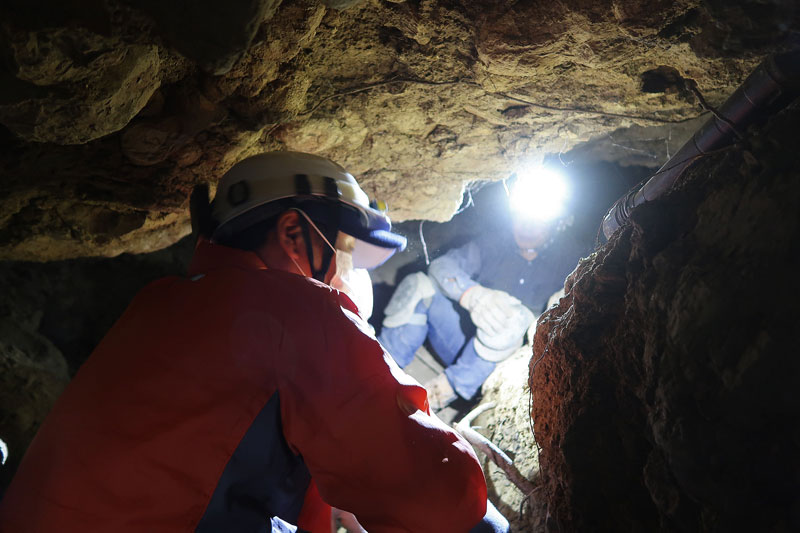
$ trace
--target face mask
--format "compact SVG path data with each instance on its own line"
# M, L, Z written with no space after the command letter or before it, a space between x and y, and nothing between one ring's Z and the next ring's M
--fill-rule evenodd
M358 308L363 318L367 319L371 316L373 308L373 299L372 282L366 269L354 267L352 252L356 245L356 239L344 233L339 233L336 243L336 274L331 282L331 286L338 289L348 295Z
M373 309L373 298L372 283L367 269L357 269L353 267L352 254L342 250L336 250L336 262L337 272L331 282L331 286L348 295L356 305L363 318L366 320L371 316Z
M353 265L352 254L349 252L343 250L337 249L335 258L336 266L336 273L334 277L331 281L331 286L340 290L347 292L344 288L347 284L347 280L354 269Z

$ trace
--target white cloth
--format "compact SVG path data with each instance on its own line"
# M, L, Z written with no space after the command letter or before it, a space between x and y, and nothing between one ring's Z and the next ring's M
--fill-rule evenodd
M372 283L368 270L361 268L354 268L351 254L341 250L336 250L336 274L331 282L331 286L345 293L356 305L362 317L366 321L371 317L373 310L373 290Z
M467 290L461 298L461 305L470 312L470 318L477 328L482 330L492 337L499 334L508 327L507 321L520 314L520 308L524 308L519 300L502 291L487 288L480 285L476 285Z

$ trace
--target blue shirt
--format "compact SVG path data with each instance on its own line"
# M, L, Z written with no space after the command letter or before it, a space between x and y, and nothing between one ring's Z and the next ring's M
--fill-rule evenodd
M429 274L437 281L443 292L449 298L458 301L465 290L477 284L493 289L501 290L515 297L537 315L543 311L550 296L562 288L566 277L577 265L578 261L586 252L585 248L572 239L562 234L538 251L538 256L529 261L522 257L513 239L492 234L472 241L463 246L452 249L430 263Z

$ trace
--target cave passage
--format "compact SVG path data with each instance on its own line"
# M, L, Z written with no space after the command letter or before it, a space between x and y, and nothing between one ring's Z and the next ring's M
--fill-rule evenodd
M369 273L374 287L369 320L377 336L399 365L430 390L445 389L445 397L432 397L439 418L454 423L481 400L481 387L498 362L532 339L536 319L562 294L565 277L576 268L580 258L589 256L598 244L598 229L604 213L615 200L648 175L650 168L638 166L624 167L611 163L604 163L577 150L560 156L546 157L544 165L532 167L546 170L547 188L531 187L514 173L503 183L477 182L470 184L458 213L447 223L407 221L395 227L410 239L407 250ZM485 304L487 311L466 308L461 291L453 288L448 280L456 278L463 284L475 284L501 293L497 296L517 301L525 310L510 304ZM507 328L504 335L487 336L486 327L474 313L494 312ZM502 349L481 354L482 338ZM523 322L517 329L510 326L516 319ZM496 360L488 364L482 360L488 357ZM414 309L413 318L403 315ZM528 188L514 188L518 182Z
M186 276L199 242L192 233L191 191L225 191L221 177L255 154L297 152L335 162L356 178L374 218L408 241L407 248L371 271L352 268L337 281L369 323L359 323L356 346L375 338L422 387L386 403L412 413L429 408L452 427L464 418L516 468L517 483L483 451L477 453L490 500L516 531L636 531L659 532L800 531L800 358L794 357L800 288L800 165L796 130L800 119L800 9L796 0L549 2L442 0L267 0L172 2L12 0L0 4L0 506L23 457L54 405L128 308L170 275L193 286L204 277ZM144 427L177 397L177 386L136 403ZM378 466L341 454L367 480L418 448L416 441ZM254 381L246 371L226 398L193 411L212 415ZM331 242L320 254L334 262L354 253L323 223ZM181 385L220 362L216 378L232 368L215 359L210 366L187 365ZM247 182L220 196L242 207L253 192ZM217 310L212 299L176 311L160 327L187 313ZM291 175L295 195L312 190L313 172ZM193 440L198 445L170 457L176 463L220 435L215 431ZM130 364L131 388L157 369ZM221 225L209 203L199 202L211 233ZM299 487L310 474L299 467L282 481ZM356 189L326 182L328 201ZM305 378L325 376L312 364L287 373ZM359 531L352 515L334 513L344 530ZM306 260L318 227L303 226ZM282 397L285 410L317 398L312 390L297 401ZM327 270L310 259L306 270L325 281ZM102 452L86 462L86 470L104 465ZM64 458L55 452L39 463L44 469ZM162 431L192 426L183 421L160 424ZM167 370L186 354L175 346ZM266 335L271 323L262 321L250 331ZM113 408L98 397L91 412ZM264 410L262 430L279 411ZM230 335L235 347L253 336ZM214 481L236 478L228 469ZM297 342L319 340L310 332ZM447 463L430 461L429 472Z

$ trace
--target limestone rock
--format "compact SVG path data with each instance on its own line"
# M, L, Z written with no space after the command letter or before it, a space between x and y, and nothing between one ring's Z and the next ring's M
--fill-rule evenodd
M493 402L497 406L479 416L474 423L476 429L511 457L520 473L535 484L539 482L539 466L538 447L534 439L533 427L530 420L530 391L527 381L527 369L532 347L528 344L500 364L482 386L482 403ZM492 461L479 453L487 480L490 498L499 510L509 521L513 531L543 531L546 510L540 489L533 494L523 494Z
M330 7L336 9L341 10L346 9L355 5L359 4L362 0L325 0L325 4Z
M309 0L290 2L283 6L263 29L264 37L252 46L230 72L223 76L206 80L206 94L216 95L218 100L224 100L233 113L245 118L252 130L290 121L307 108L306 94L317 72L313 65L308 65L304 51L309 51L314 44L318 29L326 12L325 7Z
M122 213L145 211L147 221L174 214L170 235L177 238L186 226L187 193L200 181L213 183L240 158L256 152L294 147L331 157L357 175L368 192L388 201L394 221L414 219L448 220L459 205L470 182L503 179L525 162L564 152L581 143L630 128L661 127L649 145L634 132L633 143L610 141L603 146L604 159L631 161L631 155L679 145L683 122L701 114L693 95L679 88L681 83L694 83L713 106L721 102L759 61L797 30L797 20L779 9L761 9L755 1L736 6L708 5L689 0L679 2L628 0L597 4L574 2L549 5L497 0L476 3L460 1L364 2L339 11L312 0L289 2L254 0L237 5L176 2L92 2L91 10L69 2L13 0L12 10L1 7L5 37L0 44L11 67L0 76L0 169L6 187L0 199L0 257L51 259L149 250L155 241L147 231L135 229L110 241L88 237L85 226L59 222L56 214L85 208L76 220L90 220L98 204ZM30 230L30 204L47 205L45 220ZM206 117L205 100L214 111L209 120L198 120L187 128L188 108ZM657 166L658 160L641 156L634 163ZM84 144L57 147L40 141ZM43 249L33 242L58 243Z
M189 94L182 94L179 102L173 105L169 112L163 109L161 113L151 112L149 116L135 121L120 135L120 149L127 159L136 165L149 166L163 162L183 146L193 141L197 134L224 119L226 114L225 110L201 93L193 92ZM196 161L201 154L180 157L180 167L186 166Z
M157 24L159 31L172 46L207 72L216 75L227 73L249 47L261 24L273 16L281 0L252 0L231 2L174 0L170 1L152 0L145 0L131 3L151 16Z
M120 130L143 108L160 84L158 47L150 45L127 45L119 40L94 34L86 30L48 29L37 32L14 32L9 42L12 58L17 67L16 78L18 86L6 101L0 101L0 122L17 135L29 141L65 144L82 144Z
M0 439L6 443L9 457L0 468L0 494L10 480L30 441L54 402L69 380L67 363L60 351L43 335L38 331L43 314L44 299L38 298L29 298L18 276L4 276L2 286L4 297L0 305Z
M0 439L6 443L8 452L7 460L0 468L0 487L6 488L28 445L58 396L69 381L66 362L60 352L45 338L39 334L22 329L16 324L3 320L0 325Z

